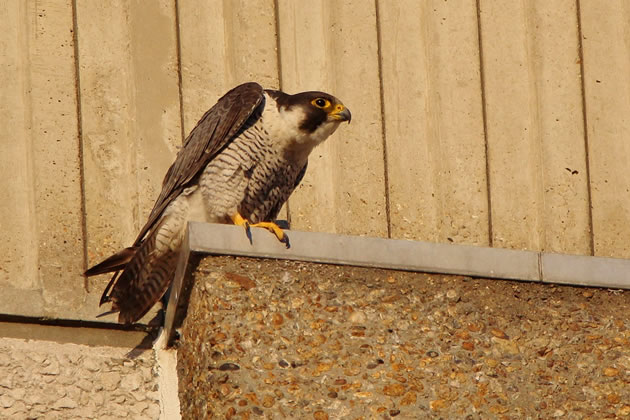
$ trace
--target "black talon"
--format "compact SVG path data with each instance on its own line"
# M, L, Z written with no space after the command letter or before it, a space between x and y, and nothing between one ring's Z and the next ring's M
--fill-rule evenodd
M250 245L253 245L253 240L249 222L246 221L244 226L247 238L249 239Z
M289 249L290 247L290 243L288 235L285 232L284 235L280 242L285 244L286 248Z

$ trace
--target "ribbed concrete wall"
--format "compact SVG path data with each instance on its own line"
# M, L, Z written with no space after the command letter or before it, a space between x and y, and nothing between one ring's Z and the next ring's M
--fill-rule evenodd
M289 202L287 215L296 229L473 244L589 255L630 258L630 49L630 5L624 0L585 2L574 0L507 2L497 0L317 1L261 0L221 1L181 0L92 2L85 0L3 0L0 7L3 35L0 40L0 224L3 234L0 263L1 313L94 318L96 298L106 279L93 280L89 293L84 290L81 270L133 240L159 190L162 178L184 137L207 108L232 85L251 80L290 92L315 89L333 92L353 111L353 122L314 152L304 183Z

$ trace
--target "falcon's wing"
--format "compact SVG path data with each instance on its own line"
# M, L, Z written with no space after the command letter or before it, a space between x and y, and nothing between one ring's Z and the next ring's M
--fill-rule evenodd
M206 112L186 139L174 162L167 172L163 181L162 190L146 223L140 232L133 246L140 245L145 235L149 232L165 209L179 194L205 167L239 132L263 100L263 89L258 83L250 82L238 86L226 93L211 109Z

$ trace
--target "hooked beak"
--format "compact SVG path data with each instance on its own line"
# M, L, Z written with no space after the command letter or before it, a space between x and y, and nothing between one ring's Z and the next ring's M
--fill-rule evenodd
M331 117L337 120L342 121L346 121L350 124L351 118L351 113L348 108L342 105L337 105L336 109L330 114Z

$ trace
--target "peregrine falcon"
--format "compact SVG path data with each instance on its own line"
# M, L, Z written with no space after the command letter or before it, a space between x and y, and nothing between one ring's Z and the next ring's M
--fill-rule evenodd
M86 276L115 272L103 293L100 303L112 302L112 311L119 311L119 322L127 324L137 321L161 298L171 283L187 222L191 220L215 223L234 223L248 230L250 226L266 228L288 246L288 236L273 222L281 207L300 182L306 170L308 157L313 148L328 138L342 122L351 120L351 113L337 98L326 93L313 91L291 95L280 91L265 89L253 82L240 85L225 94L201 119L186 139L174 162L165 175L161 191L147 221L132 246L124 249L85 271Z

